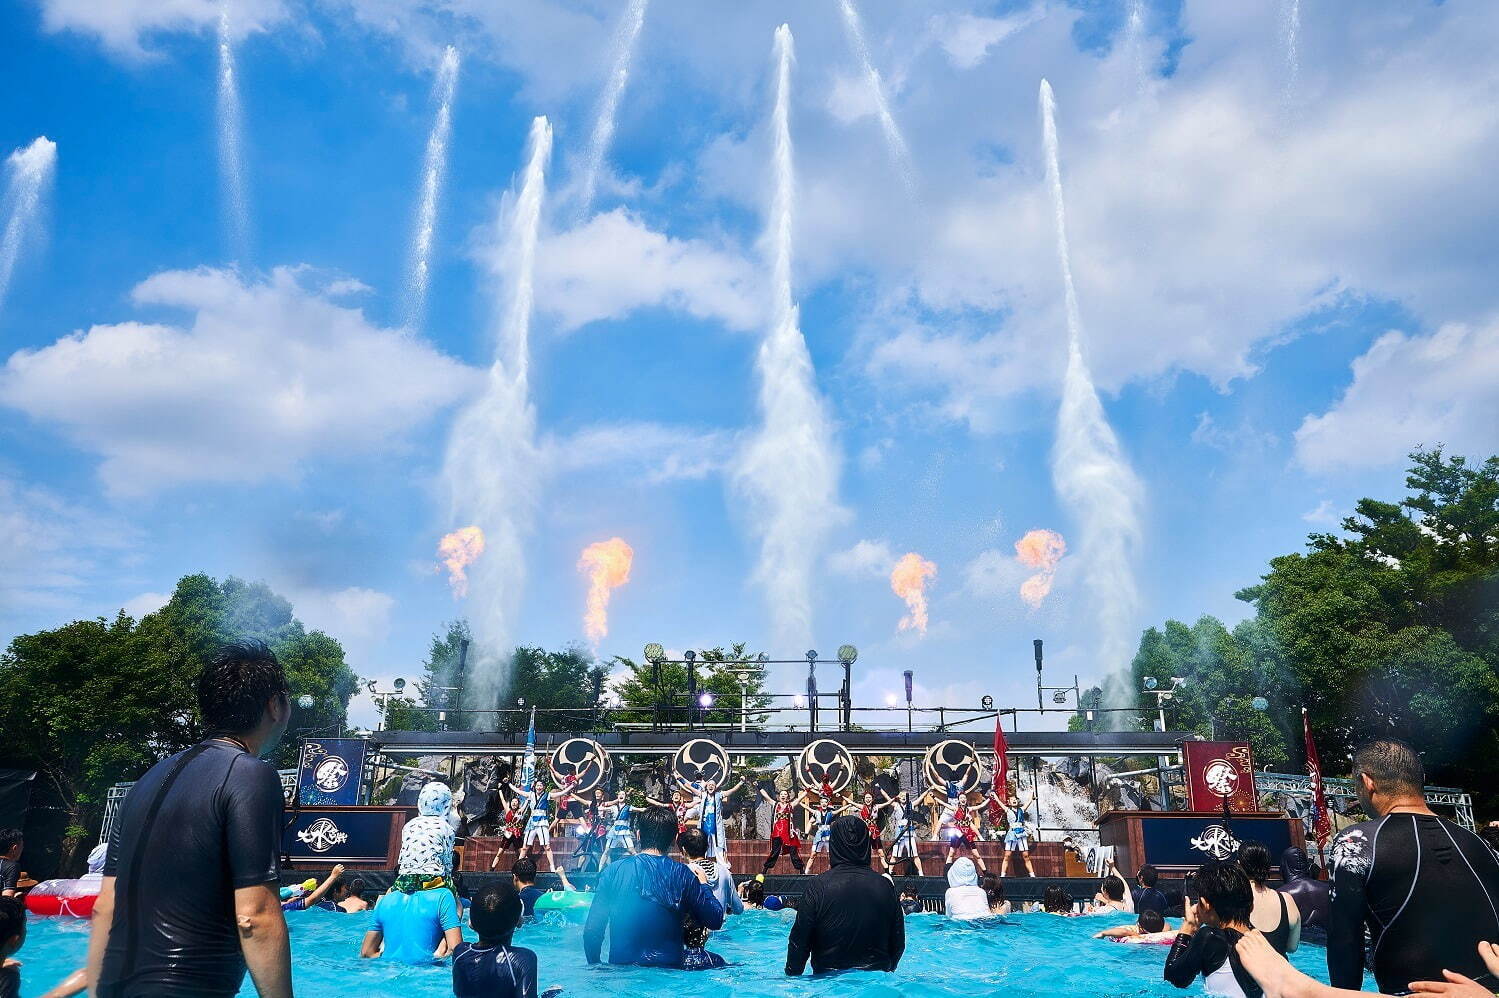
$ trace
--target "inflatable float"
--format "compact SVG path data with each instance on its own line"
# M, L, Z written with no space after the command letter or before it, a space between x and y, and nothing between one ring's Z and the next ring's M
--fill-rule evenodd
M76 879L50 880L39 883L25 895L25 907L30 913L41 916L67 916L86 918L91 916L100 888L100 879Z
M557 891L553 890L542 895L536 899L533 906L536 911L587 909L591 905L593 896L590 892L578 891Z

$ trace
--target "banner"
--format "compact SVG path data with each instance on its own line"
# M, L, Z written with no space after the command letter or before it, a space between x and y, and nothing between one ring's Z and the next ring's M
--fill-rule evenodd
M1007 748L1007 740L1002 725L1002 713L996 713L996 723L994 741L994 756L992 789L1002 799L1006 793L1008 769Z
M1311 828L1320 852L1324 849L1332 833L1332 824L1327 805L1319 759L1310 728L1307 710L1302 708L1308 773L1311 778L1313 786L1313 804Z
M1230 812L1247 813L1259 810L1255 789L1251 751L1248 742L1223 742L1187 741L1182 743L1189 788L1189 811L1221 811L1227 800Z
M1143 857L1130 857L1134 864L1148 863L1167 870L1193 869L1210 860L1224 860L1234 855L1242 841L1252 839L1265 843L1275 865L1284 850L1294 844L1290 822L1283 818L1235 818L1227 828L1219 817L1160 814L1140 817L1140 826Z
M304 739L299 768L297 786L297 801L301 806L349 806L360 804L360 789L367 745L363 739L355 738Z
M292 863L331 865L335 863L378 865L383 868L394 868L399 850L399 832L411 810L399 808L308 808L300 811L295 820L283 832L282 850Z

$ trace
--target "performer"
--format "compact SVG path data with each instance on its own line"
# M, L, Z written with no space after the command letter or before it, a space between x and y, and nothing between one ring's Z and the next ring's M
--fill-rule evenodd
M519 859L522 848L523 834L523 825L521 803L518 797L513 799L506 796L502 788L499 793L502 812L500 839L490 867L492 871L497 869L501 855L513 849Z
M896 860L908 859L908 866L913 863L917 876L923 876L916 835L915 822L917 804L911 800L909 792L902 792L901 796L892 803L891 822L894 832L887 873Z
M601 868L610 862L616 849L631 855L636 853L634 837L631 826L631 803L621 795L613 803L619 806L614 814L612 824L605 843L601 864Z
M694 800L681 789L674 789L669 802L662 802L649 797L645 798L648 804L660 807L668 807L676 814L678 825L678 836L694 826L701 813L694 807Z
M717 858L727 854L727 831L722 808L723 799L739 791L743 785L742 779L731 788L720 791L717 782L712 780L702 783L685 784L685 790L695 798L695 809L699 817L699 826L708 837L707 858Z
M783 848L787 851L796 874L805 874L804 863L799 853L801 842L796 832L793 816L796 807L801 801L792 797L791 790L782 790L774 800L762 787L760 795L774 805L770 852L762 865L762 873L767 874L771 872L780 856Z
M602 789L596 788L582 815L576 822L579 843L572 856L579 861L575 869L581 873L592 860L595 870L601 871L603 866L602 858L605 840L610 831L616 807L617 801L605 801Z
M523 790L520 796L530 807L530 815L524 830L523 847L529 854L535 846L535 854L545 854L549 869L557 869L551 850L550 839L554 819L551 813L551 806L553 802L553 788L549 787L544 778L538 775L531 790Z
M863 801L857 812L860 818L865 822L874 854L888 873L892 867L885 854L881 832L878 821L879 813L893 804L889 798L880 803L876 803L873 792L867 790L863 795Z
M831 823L846 810L846 806L833 804L834 793L830 785L824 781L821 789L818 808L815 814L816 825L811 852L814 857L819 852L828 852L831 836Z
M948 845L944 865L950 867L956 854L960 851L969 853L977 864L980 874L987 872L985 863L977 848L978 835L978 812L968 806L967 798L959 794L951 811L950 823L943 829ZM956 788L950 784L950 791Z
M1004 841L1004 850L1000 873L1001 879L1006 875L1012 851L1020 852L1029 876L1036 877L1029 855L1031 816L1030 808L1034 805L1034 794L1022 801L1014 791L1010 789L1003 809L1008 822L1008 828Z
M1000 794L1000 788L991 784L982 803L985 810L985 817L987 824L986 834L989 839L993 841L1003 840L1005 827L1004 802Z

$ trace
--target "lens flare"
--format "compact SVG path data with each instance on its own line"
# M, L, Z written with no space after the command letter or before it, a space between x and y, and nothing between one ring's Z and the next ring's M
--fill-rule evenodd
M934 578L937 573L937 566L914 552L908 552L899 559L891 573L890 580L892 591L904 600L910 612L899 621L899 631L913 629L922 635L926 634L928 623L928 609L925 588L928 579Z
M608 606L613 590L628 582L633 560L633 551L629 544L618 536L605 541L597 542L584 547L578 563L578 569L589 574L590 584L584 617L585 633L595 648L608 631Z
M449 582L455 599L466 597L468 589L467 568L483 554L485 547L485 538L482 530L477 526L466 526L446 535L439 542L438 553L449 573Z
M1050 592L1057 564L1066 552L1066 542L1059 533L1045 529L1033 529L1015 542L1016 558L1022 565L1039 570L1024 581L1020 588L1020 596L1031 608L1038 608Z

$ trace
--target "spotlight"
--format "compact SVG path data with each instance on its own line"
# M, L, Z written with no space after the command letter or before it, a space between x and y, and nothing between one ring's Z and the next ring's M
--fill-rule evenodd
M393 685L396 692L400 693L405 689L406 682L403 678L397 677L394 681Z
M818 653L814 650L809 650L805 653L805 657L809 664L815 665L815 663L818 659Z
M311 709L315 703L314 698L307 694L303 694L297 698L297 705L304 710Z
M986 695L981 700L981 709L986 711L994 709L994 701L992 696Z
M793 696L793 706L797 709L801 709L804 705L804 698L799 694Z
M756 657L757 663L763 666L770 661L769 657L767 653L761 652Z
M1268 710L1268 700L1262 696L1257 696L1252 700L1251 705L1255 711L1263 713Z
M690 649L683 652L683 657L686 662L690 663L696 660L696 652Z
M1147 676L1144 680L1144 686L1146 690L1154 690L1157 688L1158 682L1154 676Z
M839 662L845 665L851 665L857 660L858 654L857 648L850 644L844 644L838 650L837 655Z
M887 706L893 707L897 706L899 701L897 695L894 693L886 693L885 700Z
M1066 703L1066 692L1060 690L1053 693L1053 702L1060 705Z
M652 642L646 645L644 649L644 656L648 662L655 663L663 659L665 654L662 644Z
M714 700L714 695L710 692L704 692L699 698L698 703L703 708L709 708L713 706Z

